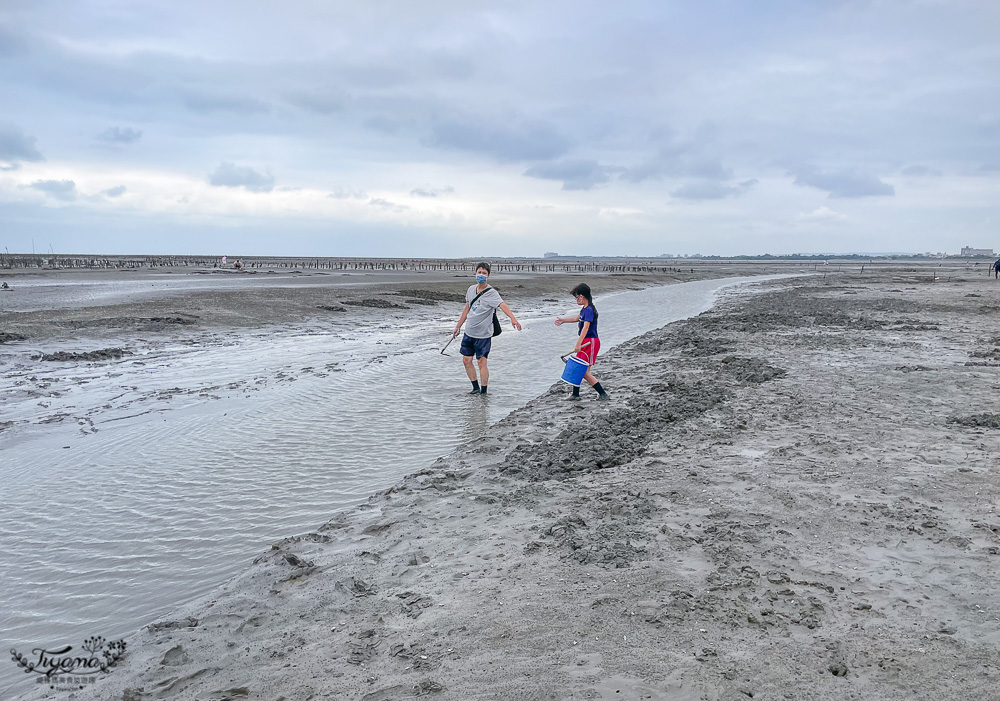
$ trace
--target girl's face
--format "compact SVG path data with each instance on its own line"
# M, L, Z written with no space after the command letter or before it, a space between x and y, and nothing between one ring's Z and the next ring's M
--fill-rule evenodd
M579 294L575 296L576 302L579 305L583 306L587 305L587 299L584 295L580 294Z

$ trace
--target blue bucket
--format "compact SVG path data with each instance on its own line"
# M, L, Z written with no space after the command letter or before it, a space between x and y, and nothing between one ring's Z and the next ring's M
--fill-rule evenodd
M560 379L564 382L573 386L579 387L583 379L589 368L589 364L585 361L580 359L574 354L567 359L564 370Z

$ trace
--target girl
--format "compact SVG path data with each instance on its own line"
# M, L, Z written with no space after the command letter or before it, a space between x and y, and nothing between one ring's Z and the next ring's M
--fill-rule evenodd
M572 290L571 294L575 297L577 304L583 307L579 315L556 319L555 324L558 326L564 323L578 322L579 334L574 351L578 358L588 363L590 367L594 367L600 346L597 329L598 313L594 306L590 287L586 284L581 283ZM589 368L584 378L598 393L598 400L605 401L611 399ZM580 399L578 386L573 388L573 393L570 398L576 400Z

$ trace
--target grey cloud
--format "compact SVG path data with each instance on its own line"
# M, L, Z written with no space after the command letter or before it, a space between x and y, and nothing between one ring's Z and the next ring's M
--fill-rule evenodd
M404 125L402 121L384 115L378 114L368 118L364 121L364 125L369 128L383 133L393 135L398 133Z
M96 137L100 141L110 143L129 144L134 143L140 140L142 136L142 131L134 129L130 127L123 127L113 126L104 131Z
M0 25L0 57L9 57L21 54L26 53L28 45L24 38L7 27Z
M419 188L412 190L410 194L417 197L425 197L430 198L437 197L442 194L449 194L455 191L453 187L449 186L441 189L425 189Z
M261 174L252 168L243 166L237 166L233 163L222 162L213 174L208 175L208 180L211 185L236 188L241 187L251 192L270 192L274 189L275 178L271 173Z
M41 191L53 198L63 201L74 201L77 197L77 192L74 180L40 180L31 183L29 187Z
M382 209L397 212L403 211L410 208L381 198L373 198L369 200L369 205Z
M18 126L8 123L0 123L0 170L13 170L17 168L20 161L37 162L45 159L35 147L36 138L26 135Z
M797 172L792 172L795 176L794 185L808 186L827 191L830 198L854 198L872 196L894 196L895 192L893 185L882 182L876 176L854 170L844 170L825 173L813 168L802 168Z
M128 190L124 185L120 185L115 187L104 190L103 194L110 198L116 198L121 196Z
M466 117L462 119L442 120L432 126L432 134L425 142L427 146L461 150L487 154L501 161L538 160L548 160L564 154L569 148L569 141L559 134L555 126L545 121L515 121L511 123L497 124Z
M367 199L368 195L364 192L359 190L350 190L342 188L338 188L326 196L333 199L346 199L350 198L355 199Z
M286 101L300 108L317 114L326 115L343 111L347 100L341 95L334 93L327 93L303 91L298 91L286 94Z
M676 198L690 200L706 200L721 199L742 194L758 183L757 179L752 179L741 182L738 186L730 186L714 180L705 180L686 183L669 194Z
M655 180L672 177L693 177L716 180L726 180L732 178L732 170L724 166L719 158L702 152L696 145L676 145L663 148L654 157L624 173L621 178L636 183L651 179Z
M616 173L624 172L624 168L613 166L605 166L593 160L568 160L564 161L536 165L527 169L523 174L530 177L563 181L562 190L588 190L594 187L607 184Z
M270 108L268 104L254 98L234 95L215 95L200 94L196 95L190 95L184 98L184 104L190 110L201 113L222 112L229 112L239 114L256 114L269 112Z
M383 89L397 87L410 83L413 79L413 74L392 63L360 63L346 62L339 65L338 70L344 78L362 87Z
M914 165L905 168L900 171L902 175L920 177L941 177L943 174L941 170L936 169L921 165Z

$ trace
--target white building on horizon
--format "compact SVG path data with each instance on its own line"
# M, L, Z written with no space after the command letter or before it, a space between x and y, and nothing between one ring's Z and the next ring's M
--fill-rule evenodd
M967 247L962 247L960 255L962 257L987 256L993 256L994 252L992 248L988 249L984 249Z

